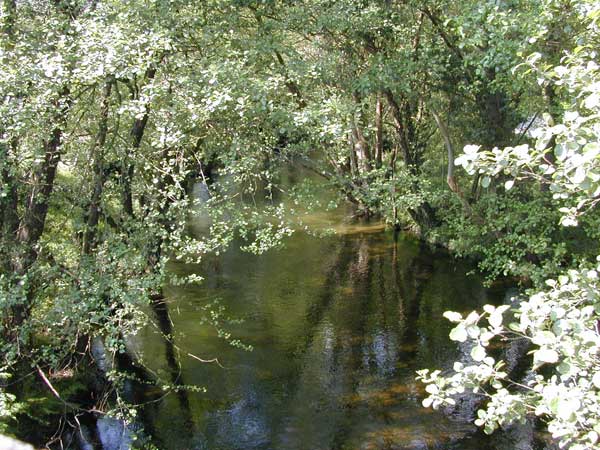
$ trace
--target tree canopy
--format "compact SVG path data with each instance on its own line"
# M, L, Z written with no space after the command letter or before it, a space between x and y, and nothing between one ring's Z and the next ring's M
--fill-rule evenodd
M246 250L260 253L280 244L302 225L301 213L284 208L282 194L313 207L310 182L283 193L281 170L294 166L314 173L360 216L380 218L396 229L409 228L431 242L478 261L479 267L491 280L504 276L533 289L513 305L514 325L509 325L507 307L490 307L464 318L456 313L447 314L457 325L450 337L461 343L473 342L472 361L457 363L454 375L423 372L433 407L453 402L452 395L473 387L490 395L477 420L487 431L532 413L546 418L553 435L575 449L597 444L599 425L598 333L599 308L596 257L599 253L600 143L599 6L592 0L478 1L311 0L289 1L251 0L131 0L2 0L0 16L0 351L4 356L0 371L0 431L9 430L14 418L28 407L24 392L12 388L11 379L32 371L53 390L44 373L61 370L86 371L92 344L100 342L116 362L113 371L99 371L111 389L110 406L124 414L132 410L120 395L119 355L127 354L125 339L154 319L147 311L161 302L164 283L198 283L194 277L179 279L167 269L169 259L196 261L241 239ZM488 355L488 343L516 336L532 341L531 377L527 383L502 371L501 357ZM208 233L191 233L190 224L208 215ZM73 412L97 407L59 398Z

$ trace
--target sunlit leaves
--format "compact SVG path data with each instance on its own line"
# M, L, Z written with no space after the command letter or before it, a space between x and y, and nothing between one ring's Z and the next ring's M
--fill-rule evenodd
M600 351L600 336L598 330L600 302L597 274L599 267L589 267L577 270L560 270L556 279L546 280L546 289L531 290L528 299L513 309L514 320L507 323L504 313L508 305L500 312L492 306L484 306L490 327L486 332L468 333L471 322L447 314L456 324L450 337L469 349L474 365L454 364L454 372L445 377L421 373L422 380L438 387L423 403L437 408L466 387L486 394L488 401L478 413L476 423L489 433L509 422L523 420L531 411L547 420L548 429L561 445L580 450L596 446L600 429L600 384L598 355ZM455 162L471 174L482 174L481 185L486 189L496 180L502 180L506 192L521 184L535 182L547 185L563 227L578 227L585 216L595 210L600 192L600 98L597 93L600 78L595 53L584 44L563 58L560 65L543 65L544 54L537 53L527 58L526 63L536 71L540 85L553 84L564 97L565 110L558 124L550 114L540 114L543 118L529 133L536 143L500 148L486 149L473 145L466 146ZM485 356L484 333L486 340L499 339L507 345L517 339L527 339L531 344L531 372L527 380L516 380L505 384L507 374L492 366ZM582 2L577 4L588 31L579 42L596 42L598 7ZM537 35L530 42L537 42Z
M544 347L543 347L538 350L534 352L534 361L536 364L549 363L556 363L559 359L558 353L554 350Z
M486 304L484 311L491 326L488 339L498 338L526 337L535 346L532 353L534 371L545 365L555 366L559 375L547 377L538 374L528 383L527 387L515 393L508 391L501 382L507 375L496 367L492 369L493 360L487 361L485 346L480 335L466 333L476 315L471 314L471 320L460 320L452 332L461 339L453 339L463 343L474 342L469 354L476 364L471 366L454 365L455 374L447 378L423 376L424 381L436 384L437 388L426 403L430 405L441 405L445 396L452 396L465 387L485 388L491 402L479 414L477 423L490 432L507 421L506 417L497 410L495 405L506 402L520 404L523 408L520 413L511 412L515 421L532 409L539 415L549 415L549 429L554 436L568 442L585 442L593 428L597 425L600 411L597 399L600 394L600 379L597 374L597 355L600 350L600 339L596 327L599 318L600 292L597 282L596 269L585 269L580 271L571 271L555 280L548 280L549 291L534 293L514 311L517 320L508 327L502 324L502 315L510 306L504 305L497 308Z
M462 315L459 313L451 311L447 311L442 315L450 321L453 322L458 322L462 320Z
M459 342L464 342L467 340L468 336L466 329L466 328L462 323L451 330L450 335L450 339Z

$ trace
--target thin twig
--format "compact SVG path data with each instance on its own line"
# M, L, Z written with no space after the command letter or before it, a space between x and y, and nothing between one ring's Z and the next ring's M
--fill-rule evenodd
M203 363L215 363L220 367L224 369L227 369L219 362L218 358L214 358L210 360L205 360L194 355L190 353L187 353L187 355Z

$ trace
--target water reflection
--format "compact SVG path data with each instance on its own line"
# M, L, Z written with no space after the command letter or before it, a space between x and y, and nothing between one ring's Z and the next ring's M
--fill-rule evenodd
M426 367L447 367L466 352L447 339L451 325L441 317L446 309L464 311L502 301L502 293L493 294L483 288L479 280L466 274L470 268L441 253L432 253L416 241L402 235L396 242L392 234L370 228L323 239L297 234L289 240L285 248L259 257L232 250L204 267L173 267L180 272L201 270L208 282L198 287L166 287L166 301L159 306L159 320L168 335L175 335L184 355L189 352L208 358L218 357L225 369L188 358L176 359L177 354L161 334L148 329L138 337L138 344L154 370L178 382L206 386L208 392L166 397L151 419L158 439L172 449L458 449L509 448L485 439L465 420L464 414L447 415L422 408L423 389L414 379L415 370ZM230 327L231 334L254 347L252 353L229 345L207 325L201 325L205 305L219 297L231 315L245 318L245 322Z
M194 430L195 426L189 401L189 396L188 392L185 388L186 384L181 369L179 354L174 341L173 326L167 301L161 294L152 299L152 309L155 315L157 324L164 341L165 351L165 359L169 374L169 380L172 385L178 389L176 393L180 406L181 420L189 430Z

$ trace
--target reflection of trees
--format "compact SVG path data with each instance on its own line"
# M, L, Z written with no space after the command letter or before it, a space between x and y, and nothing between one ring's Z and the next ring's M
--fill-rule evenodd
M357 400L372 379L375 383L384 382L395 373L399 347L405 327L402 294L412 289L403 285L411 280L410 272L398 273L400 267L404 269L411 264L391 264L397 253L380 237L368 236L345 237L338 259L331 267L318 299L308 311L311 332L303 352L301 369L297 379L285 432L280 435L280 447L295 446L301 441L306 448L340 448L360 420L374 412Z
M296 355L303 355L311 345L315 337L317 326L322 322L324 317L335 297L335 291L344 281L347 275L348 269L352 259L353 253L348 237L344 236L332 261L326 270L325 279L320 292L316 297L314 302L310 304L306 313L306 330L309 331L299 338L299 343L295 350Z
M416 314L417 327L413 327L419 330L418 364L422 367L447 367L457 357L456 350L456 343L449 340L448 335L452 327L450 322L442 317L445 310L462 311L471 310L488 302L486 291L478 280L465 275L467 268L458 261L447 257L436 259L430 270L430 274L421 284L418 299L418 308ZM465 352L469 353L471 348L464 348Z
M271 431L269 421L270 417L265 412L263 403L265 394L261 390L253 373L245 371L240 379L238 388L242 394L240 398L225 409L219 410L213 413L206 434L212 444L206 448L243 449L265 448L269 441Z
M165 347L165 355L171 383L177 388L176 394L178 399L181 410L184 425L190 430L194 430L195 426L192 415L188 396L188 392L185 388L185 384L181 370L181 366L179 362L179 354L175 347L173 332L173 324L169 314L168 305L166 300L163 296L152 298L152 309L156 317L158 326L164 339Z
M353 292L354 302L341 297L337 317L343 318L338 324L339 330L335 350L338 365L336 369L339 373L339 380L341 390L343 394L340 405L342 413L333 437L332 448L340 448L352 430L354 405L351 399L356 393L361 383L361 379L370 363L363 358L365 347L369 346L367 322L373 311L375 295L372 289L373 267L374 261L370 254L369 240L361 237L355 245L356 251L355 261L351 266L351 270L349 282Z
M156 418L160 416L159 409L165 406L163 399L164 393L161 389L156 389L163 383L128 351L118 355L117 366L121 372L132 375L128 401L139 406L140 418L146 434L152 437L153 442L159 448L164 448L167 443L162 439L156 427ZM180 409L178 415L171 411L170 415L177 417L177 421L182 423L186 430L193 436L196 429L191 410L188 394L181 370L179 355L173 339L173 324L170 317L167 301L162 295L151 296L151 307L156 319L156 323L165 346L165 360L169 377L169 383L174 388Z
M251 314L241 330L257 348L254 353L232 352L228 365L232 368L208 390L215 398L201 421L208 448L303 448L318 449L341 448L382 448L406 445L438 446L461 441L471 430L421 408L419 387L414 380L414 370L428 366L434 358L450 361L454 347L449 341L441 314L446 309L472 309L472 298L485 299L480 284L464 278L464 271L445 258L434 260L435 255L413 241L399 239L396 243L386 234L348 234L332 241L333 245L291 255L285 251L278 256L248 257L234 252L222 259L220 282L208 286L232 304L236 315ZM172 326L167 305L163 302L154 306L161 331L165 336L165 354L173 385L183 384L176 351L172 341ZM189 400L178 396L183 422L193 423ZM208 369L206 376L219 377L217 372ZM302 269L307 263L316 265L309 271ZM298 298L293 310L290 301Z
M415 358L423 353L422 347L439 343L429 338L442 316L434 317L438 306L443 309L451 294L473 295L472 281L456 284L457 273L446 265L436 266L430 253L409 243L387 241L381 236L367 236L346 237L338 259L330 270L317 301L309 308L310 332L302 356L286 420L276 442L278 448L299 448L354 448L367 444L381 449L387 445L436 445L461 439L471 428L463 429L438 414L427 415L421 408L414 380ZM442 356L448 339L446 330L432 335L444 334L444 344L440 345ZM424 319L427 329L422 330Z

